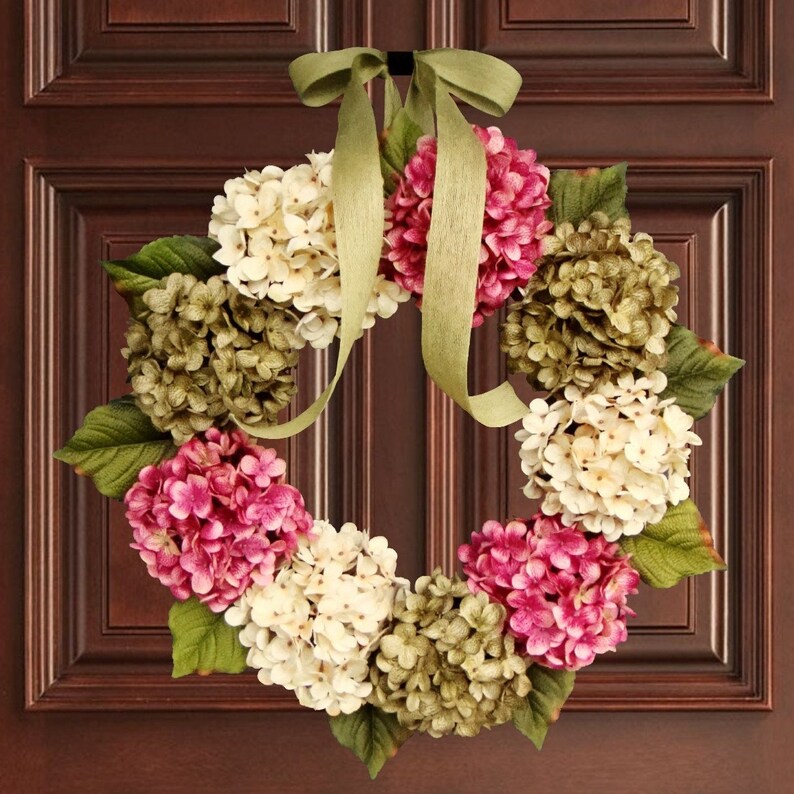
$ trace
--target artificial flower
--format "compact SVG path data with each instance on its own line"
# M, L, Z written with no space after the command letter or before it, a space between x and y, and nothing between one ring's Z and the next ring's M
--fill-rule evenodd
M310 536L302 537L289 563L279 571L271 584L254 584L225 615L229 625L241 627L240 640L248 649L248 665L258 670L258 678L264 685L276 684L294 691L302 705L334 715L353 712L362 706L371 692L368 658L391 621L395 602L401 598L407 582L395 576L397 556L384 537L371 537L351 523L344 524L338 531L327 521L317 521Z
M330 275L310 283L302 294L295 296L293 307L302 314L296 329L296 334L302 342L308 342L312 347L320 349L328 347L341 330L339 320L342 307L341 280L338 275ZM376 317L387 318L392 316L397 310L399 304L409 299L411 295L398 285L379 274L368 303L362 326L364 330L373 327Z
M510 371L524 373L535 388L553 392L571 383L585 390L635 370L647 373L664 367L667 361L665 338L676 319L675 307L678 301L678 289L672 282L679 277L679 268L654 247L652 237L642 233L631 235L629 219L619 219L612 224L604 213L596 213L575 228L569 223L561 223L544 242L545 254L527 284L522 301L513 305L501 330L501 348L507 355Z
M222 612L253 584L265 585L271 582L277 569L293 556L300 539L309 533L313 523L298 490L282 482L287 464L272 450L253 445L242 431L225 432L213 427L201 438L197 437L182 445L174 457L144 468L125 496L126 516L133 528L134 544L151 575L170 588L176 598L183 601L194 594L214 612Z
M516 519L503 525L496 521L486 521L480 533L472 533L471 543L462 545L458 551L470 591L484 594L507 609L507 629L516 639L519 648L530 660L555 669L577 670L592 663L598 654L616 650L617 645L627 639L626 617L635 615L627 606L627 596L636 592L640 576L620 554L619 545L607 542L603 535L589 535L574 527L566 526L558 516L548 516L538 513L531 520Z
M701 439L691 430L694 420L682 411L673 398L659 399L667 384L666 376L658 371L636 380L632 374L622 374L616 383L604 383L585 395L573 384L566 387L563 399L550 404L548 400L534 399L515 438L521 442L522 469L529 479L523 491L530 498L542 498L541 509L546 515L561 515L563 522L569 526L579 522L587 531L603 533L609 541L641 532L645 525L661 521L669 504L677 504L689 496L688 477L689 445L701 445Z
M340 333L341 301L339 269L333 208L332 172L333 153L310 153L307 162L284 170L272 166L226 181L223 195L216 196L209 225L209 236L221 244L213 258L227 268L224 277L244 295L288 306L303 315L295 330L301 346L307 343L314 348L324 348ZM362 330L373 326L376 317L389 317L410 295L397 285L384 286L380 278L367 308Z
M393 624L381 640L371 671L374 688L369 700L382 711L395 714L402 726L438 737L452 733L463 736L474 736L481 730L509 721L515 708L530 691L525 661L515 653L513 637L503 631L506 611L502 604L490 603L486 594L474 595L457 576L450 579L436 569L432 575L419 578L412 593L395 607Z
M474 131L484 147L487 167L486 194L478 278L472 325L477 326L501 307L515 289L524 286L536 268L535 262L541 254L541 239L552 227L544 213L551 203L547 193L550 175L546 167L536 162L536 154L532 149L519 150L515 140L504 136L497 127L482 128L474 126ZM436 159L436 139L426 136L418 140L416 153L407 164L395 190L386 202L392 228L386 234L387 245L386 258L382 272L414 295L420 304L423 292L427 239L432 212Z
M248 424L274 424L279 411L286 407L297 390L293 371L298 359L295 317L268 300L256 301L241 295L217 276L201 283L192 275L173 273L142 295L146 310L131 322L126 335L127 347L121 351L127 360L132 390L139 408L148 415L156 428L171 433L177 442L182 442L214 425L221 425L233 418Z

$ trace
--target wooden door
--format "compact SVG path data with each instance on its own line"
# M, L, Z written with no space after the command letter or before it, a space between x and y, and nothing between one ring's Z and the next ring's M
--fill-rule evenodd
M0 790L4 792L497 792L788 792L794 778L794 617L789 601L794 424L790 418L794 366L794 281L785 275L793 248L794 154L794 6L767 0L223 0L24 0L0 8L3 268L0 272L3 451L0 627ZM642 591L628 644L582 673L574 696L540 755L508 725L474 740L413 738L372 785L359 762L330 738L325 716L300 709L288 693L262 688L252 675L171 680L166 619L170 594L146 573L133 551L122 512L51 457L91 407L126 391L119 349L127 311L98 269L97 260L125 255L157 235L205 232L212 195L245 167L299 162L307 151L332 147L336 109L310 110L296 103L285 67L302 52L362 44L401 51L442 45L476 48L510 60L525 76L518 103L500 125L551 167L601 165L628 159L631 214L636 228L649 232L682 268L683 318L695 331L749 362L699 431L706 443L695 454L693 491L730 569L666 591ZM407 305L360 343L326 418L284 447L291 473L316 515L357 522L389 536L399 552L402 572L412 578L432 564L454 565L455 547L485 520L524 513L516 451L509 432L478 428L427 383L420 361L418 311ZM502 368L493 322L475 334L473 376L479 390L498 381ZM328 361L306 354L299 378L304 402L328 377Z

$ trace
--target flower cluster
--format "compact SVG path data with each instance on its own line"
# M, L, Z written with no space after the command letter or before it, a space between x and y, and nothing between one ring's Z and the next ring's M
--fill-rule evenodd
M635 370L648 373L663 367L667 361L665 339L676 317L674 308L678 301L678 288L671 282L679 277L679 268L654 248L652 237L642 233L631 236L629 219L620 219L612 225L606 215L596 213L575 228L569 223L561 223L544 243L546 255L538 262L538 269L529 280L523 300L513 306L501 331L501 350L507 354L509 370L523 372L536 388L553 391L572 383L584 390Z
M474 130L485 149L487 168L486 197L478 281L472 325L477 326L501 307L515 289L524 286L536 268L535 263L541 253L541 239L551 228L551 223L545 219L545 210L552 204L547 194L550 174L546 167L536 162L536 153L532 150L519 150L514 139L505 137L496 126L485 129L475 126ZM420 300L423 293L427 239L432 211L437 145L433 137L421 137L417 143L417 152L408 163L395 191L386 202L392 225L386 236L388 246L383 271Z
M311 530L312 520L297 489L281 482L286 466L273 450L253 445L242 431L223 432L213 427L203 436L181 446L175 456L156 465L144 467L125 497L127 519L133 528L134 544L152 576L170 588L176 599L185 600L193 593L214 612L224 611L252 584L266 585L272 581L276 569L292 556L300 540Z
M273 165L226 181L223 195L216 196L208 235L221 244L213 258L227 268L226 277L244 295L268 300L291 307L303 315L296 330L298 338L316 348L327 347L338 332L341 313L340 283L331 186L333 153L312 153L307 155L309 162L284 170ZM380 277L374 289L363 328L372 327L376 316L390 317L409 294Z
M323 349L329 346L335 337L341 333L340 320L342 309L341 278L338 274L323 277L310 282L303 293L294 297L293 307L302 315L295 330L301 346L308 342L315 349ZM383 274L379 274L368 303L366 312L362 325L362 331L373 327L376 317L389 318L395 313L399 304L410 299L410 294L397 284L387 279Z
M196 433L227 422L232 417L249 424L271 424L297 391L292 370L298 362L294 317L269 301L257 301L243 296L217 276L203 282L190 275L173 273L142 295L146 310L130 323L126 337L128 347L121 351L127 360L131 385L139 408L148 415L156 428L171 433L177 442L186 441Z
M254 584L226 614L228 624L241 627L240 640L249 650L248 665L258 670L258 678L264 685L276 684L294 691L302 705L334 715L353 712L361 707L372 691L369 675L369 656L391 619L395 602L401 597L407 582L396 577L396 553L383 537L370 537L348 522L338 531L326 521L317 521L310 537L302 538L288 565L281 569L272 583Z
M530 498L542 498L541 510L547 515L560 515L564 524L571 525L579 521L587 531L603 533L607 540L614 541L622 535L638 535L646 524L661 521L669 504L677 504L688 497L688 444L701 444L700 438L691 430L694 420L670 399L659 399L667 384L666 375L658 371L637 380L630 374L621 375L617 383L604 383L587 395L574 386L565 387L564 398L553 403L539 399L533 400L516 439L521 442L522 471L530 478L523 492Z
M394 624L382 639L371 673L374 686L370 701L383 711L395 714L402 726L438 737L452 733L463 736L474 736L482 729L510 721L514 709L532 688L526 673L526 662L515 653L513 637L504 633L505 608L490 602L485 594L473 595L458 577L450 579L437 570L417 580L414 592L395 607Z
M637 592L639 577L626 558L618 556L619 546L606 541L602 535L588 536L577 528L565 526L558 516L548 517L539 513L528 521L516 519L503 526L495 521L485 522L481 533L472 533L471 543L460 547L458 553L472 593L484 593L507 608L509 632L517 638L523 653L534 661L555 669L577 670L593 662L597 654L615 650L617 645L627 639L626 617L635 615L626 605L627 596Z

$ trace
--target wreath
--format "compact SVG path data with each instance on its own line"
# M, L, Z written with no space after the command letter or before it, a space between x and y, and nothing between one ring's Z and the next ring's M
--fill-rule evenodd
M679 271L643 232L633 232L626 209L626 165L553 173L496 127L470 126L451 96L497 116L509 110L521 80L512 68L489 55L455 50L417 51L405 106L389 72L389 56L376 50L355 49L299 57L289 70L305 104L322 106L342 95L336 148L285 170L272 165L228 179L211 208L208 237L171 237L154 241L126 259L101 264L131 309L124 350L132 394L94 409L56 457L91 478L101 494L124 501L136 549L151 575L172 591L173 676L256 669L260 682L292 690L303 706L328 713L333 735L366 763L373 777L412 733L473 735L509 720L539 748L574 685L575 672L627 640L630 597L642 582L668 588L684 577L725 568L688 493L689 454L701 440L692 429L742 363L675 322ZM429 376L477 421L495 428L519 421L518 444L530 517L488 521L458 550L463 575L437 569L412 584L397 575L397 555L386 539L347 523L337 527L311 515L300 492L285 481L286 461L256 440L288 437L310 425L326 405L358 337L412 299L422 309L422 353ZM511 373L522 373L541 395L525 405L506 381L486 394L469 395L466 376L470 335L503 310L499 344ZM338 343L336 375L311 408L281 425L276 417L295 397L299 351ZM385 79L384 131L379 136L365 84L375 78Z

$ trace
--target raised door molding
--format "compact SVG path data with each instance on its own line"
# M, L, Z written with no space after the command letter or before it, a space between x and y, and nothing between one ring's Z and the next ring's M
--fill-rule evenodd
M772 0L609 0L597 3L579 0L430 0L428 11L429 37L435 47L448 46L476 49L509 61L521 74L524 81L517 101L554 103L764 102L772 101Z
M25 103L31 105L278 105L299 103L287 73L288 62L302 54L361 44L367 36L370 0L230 0L220 3L209 0L179 0L167 3L156 0L25 0Z
M264 0L218 4L205 0L181 0L168 4L129 0L26 0L24 102L34 105L242 105L298 103L286 72L290 60L304 52L370 44L373 0ZM766 102L772 99L771 0L614 0L599 4L578 0L427 0L427 45L473 48L504 58L518 68L524 79L518 102Z

